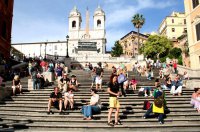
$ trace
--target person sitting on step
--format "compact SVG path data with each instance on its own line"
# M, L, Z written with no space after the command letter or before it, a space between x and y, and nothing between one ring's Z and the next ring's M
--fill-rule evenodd
M54 113L50 110L51 108L51 106L53 106L60 109L59 110L60 114L62 114L62 95L59 91L59 88L58 87L54 87L54 92L51 93L50 96L48 104L48 110L47 114L53 113L52 114Z
M173 82L172 80L172 85L170 93L174 95L174 97L177 93L179 97L180 95L181 97L182 91L182 84L180 78L179 80L179 76L176 76L174 80Z
M93 88L93 89L90 90L92 96L91 97L90 101L86 106L85 104L82 108L82 113L84 116L83 120L91 120L93 115L95 114L99 114L101 111L101 103L99 95L97 94L97 90Z
M151 105L149 109L147 111L143 117L144 118L146 119L147 118L151 115L149 114L152 113L152 112L156 114L158 114L158 120L160 124L163 124L164 122L164 110L166 106L165 95L164 91L162 91L160 86L157 86L157 87L154 91L153 93L154 101Z
M15 75L13 80L12 83L13 81L12 87L13 91L13 95L16 95L16 90L19 90L20 94L22 93L22 84L21 86L19 75Z
M64 72L63 76L59 81L58 87L59 87L61 92L66 92L68 87L69 87L70 79L66 76L69 74L65 73Z
M194 88L194 93L192 95L191 102L190 102L194 107L195 108L196 108L198 113L200 113L200 88Z
M135 90L136 92L137 83L139 82L134 78L136 77L133 77L130 82L130 85L134 92Z
M68 104L70 105L70 109L73 110L74 108L74 98L73 89L69 89L67 93L66 91L64 94L64 107L66 111Z
M73 75L72 74L71 79L69 83L69 88L71 88L75 90L73 91L78 91L78 87L79 85L75 75Z

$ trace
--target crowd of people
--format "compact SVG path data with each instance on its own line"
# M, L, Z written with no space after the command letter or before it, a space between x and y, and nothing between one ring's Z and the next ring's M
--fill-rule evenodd
M153 69L155 68L159 69L159 77L155 79L155 83L153 87L143 87L138 89L137 85L140 80L133 76L128 74L127 67L123 64L121 64L117 67L113 66L112 71L109 82L107 82L107 88L106 92L109 93L109 99L108 124L109 126L120 125L122 124L119 119L120 101L120 97L122 96L126 97L128 89L133 91L133 93L138 93L138 96L150 97L155 98L153 102L147 110L147 111L142 118L146 118L150 117L150 113L154 113L158 116L158 120L160 124L164 124L164 118L165 112L167 108L167 104L165 98L165 90L169 90L173 96L182 96L182 89L185 82L189 79L189 75L185 72L182 79L177 73L177 66L176 61L168 64L164 63L161 64L158 59L154 64L148 59L146 65L142 66L137 61L133 67L133 71L140 76L146 76L146 80L153 80L154 76ZM29 74L33 82L33 89L39 89L45 87L45 78L43 74L45 72L50 72L54 75L58 85L54 88L54 92L51 93L49 98L47 114L53 113L50 106L54 106L58 108L60 114L63 114L62 110L73 110L75 107L74 92L79 91L80 84L77 79L76 75L69 76L68 68L62 63L54 63L51 61L42 60L40 63L34 60L29 62L28 67ZM90 62L84 70L90 73L91 79L91 88L90 86L91 97L90 101L83 105L81 111L83 115L83 120L91 120L94 114L101 113L101 108L103 107L101 103L100 96L98 95L98 91L105 91L102 89L103 81L104 68L108 66L106 64L103 68L101 63L99 63L94 68ZM191 103L198 112L200 112L200 92L199 88L196 88L192 96ZM15 75L13 81L13 93L15 96L17 89L22 94L22 86L20 82L20 77L17 75ZM114 124L111 120L114 109L115 109L115 115Z

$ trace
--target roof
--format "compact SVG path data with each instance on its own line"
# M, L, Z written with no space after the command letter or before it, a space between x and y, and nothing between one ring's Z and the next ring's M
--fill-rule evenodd
M137 32L136 31L132 31L130 32L124 36L119 40L121 40L128 36L132 34L137 34ZM148 36L141 33L139 33L140 36L148 38Z

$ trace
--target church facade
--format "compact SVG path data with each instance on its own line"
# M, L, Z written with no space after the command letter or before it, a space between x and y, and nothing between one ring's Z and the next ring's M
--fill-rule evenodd
M82 22L82 18L81 14L75 6L70 12L68 18L68 43L65 39L65 41L60 40L53 42L48 42L18 43L12 44L12 46L24 54L25 56L30 57L37 57L42 56L44 59L45 53L46 55L59 56L66 56L67 54L67 44L68 46L68 53L69 57L88 56L97 56L105 54L106 50L106 40L105 19L105 13L101 8L101 7L96 8L95 13L94 11L93 19L94 25L92 29L90 29L89 21L89 12L87 8L86 15L86 24L85 29L81 27Z
M89 12L87 8L86 15L86 25L85 29L82 29L81 25L82 21L82 17L81 14L75 6L70 13L69 16L69 28L68 26L69 32L69 49L71 49L69 54L73 55L78 54L105 54L106 50L106 40L105 21L105 14L103 10L99 7L95 10L93 18L93 25L94 25L92 29L90 29L89 22Z

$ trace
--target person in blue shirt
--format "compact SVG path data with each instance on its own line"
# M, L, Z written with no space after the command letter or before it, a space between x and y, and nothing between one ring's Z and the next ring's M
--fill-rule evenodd
M182 91L182 82L179 78L179 76L176 76L174 80L173 82L172 80L172 85L170 93L174 95L174 97L177 93L179 97L180 95L181 97Z

